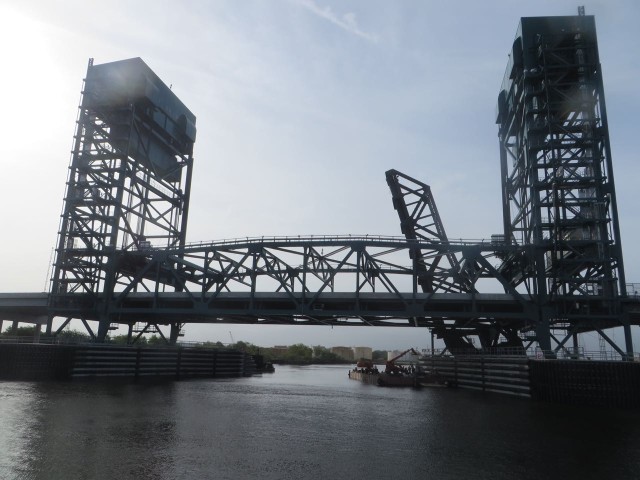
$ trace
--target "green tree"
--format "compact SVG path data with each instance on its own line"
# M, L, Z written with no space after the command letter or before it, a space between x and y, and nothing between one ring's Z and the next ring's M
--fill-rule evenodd
M167 343L165 339L159 335L153 334L147 340L147 344L149 345L158 346L162 346L167 345Z
M116 335L112 337L109 337L109 341L113 343L119 344L126 345L128 341L128 334L122 334L120 335ZM143 335L135 341L134 345L138 346L142 346L147 345L147 338ZM132 342L135 340L136 336L134 335L131 340Z
M127 344L128 336L129 335L114 335L116 336L111 336L109 337L109 341L116 344Z
M296 362L300 362L311 363L313 355L313 349L303 344L300 343L289 346L287 351L286 360Z
M251 343L242 341L237 342L229 345L229 349L230 348L236 349L251 355L264 355L264 349L258 346Z
M60 341L64 343L85 343L90 341L91 337L86 333L75 330L63 330L55 336Z
M15 328L11 324L1 335L6 337L25 336L34 336L35 332L35 326L23 327L19 327Z
M238 341L233 344L229 344L230 348L231 348L239 350L243 352L248 352L248 348L252 345L243 341Z
M196 346L196 348L224 348L224 344L222 342L218 341L217 342L205 341Z
M374 350L372 353L372 361L377 364L384 363L387 361L387 351L381 350Z

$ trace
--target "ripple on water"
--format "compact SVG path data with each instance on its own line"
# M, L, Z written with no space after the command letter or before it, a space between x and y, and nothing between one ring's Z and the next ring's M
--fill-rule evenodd
M602 478L633 479L640 466L640 415L635 412L608 412L534 403L528 401L459 390L437 389L384 389L347 379L345 367L278 367L275 374L239 379L186 381L152 385L81 383L0 383L0 478L28 480L107 479L235 479L400 478L477 479Z

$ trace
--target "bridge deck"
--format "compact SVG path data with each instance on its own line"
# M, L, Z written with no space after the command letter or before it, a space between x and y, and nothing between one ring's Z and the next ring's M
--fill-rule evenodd
M35 292L31 293L0 293L0 320L12 320L42 323L46 323L47 317L49 314L49 294L45 292Z
M527 309L535 307L534 299L525 297L524 302L508 294L422 293L322 293L318 294L277 292L224 292L199 296L184 292L157 293L141 292L128 294L121 299L115 298L110 311L115 322L126 323L141 321L163 324L174 322L254 324L360 326L435 326L455 322L459 328L480 326L488 319L520 321L525 325ZM49 306L49 295L45 293L0 293L0 319L43 322L48 315L98 320L102 300L74 294L64 296L61 303L53 307ZM623 304L633 324L640 324L640 298L625 299ZM589 321L599 320L603 326L616 319L604 312L590 312Z

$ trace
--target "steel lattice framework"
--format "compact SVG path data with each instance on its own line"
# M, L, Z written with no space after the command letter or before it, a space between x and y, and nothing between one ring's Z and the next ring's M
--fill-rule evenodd
M515 285L521 285L539 299L540 320L538 328L538 340L546 349L550 348L549 327L555 324L568 324L568 331L575 330L575 325L567 318L591 315L582 298L599 298L609 311L613 326L624 326L628 350L631 350L630 330L621 315L619 298L625 296L625 282L601 68L599 61L594 17L580 15L568 17L539 17L522 19L513 47L498 102L498 118L501 155L505 241L510 244L533 247L528 256L523 252L506 259L500 271Z
M109 296L125 278L121 252L145 249L153 242L173 249L184 244L189 200L193 145L195 138L195 118L160 79L138 58L101 65L95 65L90 61L85 79L61 220L52 285L52 308L59 303L59 297L69 294L88 296L98 302L99 297ZM107 329L108 304L103 303L100 337L105 337Z
M121 277L130 283L121 282L110 298L102 295L98 301L88 295L70 294L57 296L57 315L86 320L101 320L104 303L109 306L109 321L132 326L138 322L154 325L178 325L189 322L298 325L428 327L436 329L448 343L449 349L469 348L469 344L459 340L467 336L479 336L485 348L513 346L512 331L522 332L527 340L527 332L534 331L539 320L536 297L518 292L502 278L496 266L500 257L519 251L521 247L471 242L429 243L394 237L348 236L344 237L306 237L256 238L187 245L180 249L151 248L144 251L120 252L120 264L134 267L122 272ZM416 250L433 250L438 256L455 255L477 266L472 293L422 292L419 283L424 271L409 259ZM576 330L557 338L557 349L562 348L575 332L598 331L610 327L611 315L599 299L586 297L582 300L591 312L588 318L578 315L567 317ZM483 278L503 281L504 293L478 293L477 282ZM612 342L622 356L626 353Z
M249 239L189 245L177 250L152 248L144 252L123 252L123 264L145 266L123 273L131 282L120 291L114 292L110 311L114 321L125 323L152 319L162 312L162 324L174 321L238 321L246 323L385 325L392 326L432 326L435 322L465 320L467 329L490 324L495 318L526 323L526 300L516 292L504 294L454 293L421 292L418 283L422 274L416 263L408 260L412 251L429 248L440 255L460 255L486 266L477 272L476 279L493 278L496 272L486 257L492 257L495 246L490 244L464 243L433 244L394 237L362 236L341 237L284 237ZM88 297L68 295L64 311L65 315L95 319L94 302Z
M172 326L170 341L175 341L181 326L187 322L304 325L346 325L428 327L442 337L450 350L474 348L469 339L476 336L483 348L539 346L550 353L564 348L582 332L596 332L623 356L633 353L629 326L639 322L625 307L624 274L604 98L593 16L522 18L498 101L504 233L482 242L450 242L428 185L392 169L386 175L404 238L371 236L250 238L188 245L185 241L196 119L139 58L100 66L89 65L81 106L62 218L49 309L50 315L68 318L81 319L99 342L105 338L111 323L128 325L131 334L135 324ZM604 331L615 326L625 328L625 347L618 346ZM97 335L89 328L88 320L100 321ZM493 291L482 292L488 283Z
M397 212L400 219L401 230L407 240L419 240L428 245L433 243L435 245L449 243L446 233L430 188L427 184L395 170L388 170L386 174L387 182L392 194L393 205ZM468 279L462 277L459 259L452 253L448 252L443 255L439 250L428 247L426 251L418 250L412 251L412 257L416 263L416 268L422 272L419 283L424 292L469 292L473 290Z
M447 236L430 187L426 184L395 170L386 171L386 178L392 194L393 204L399 216L401 229L408 241L415 241L419 239L422 243L420 247L409 251L418 277L418 282L424 292L446 292L479 293L475 283L481 278L489 278L498 282L514 300L524 304L523 299L513 286L487 259L487 254L495 256L497 246L493 245L488 252L486 245L469 244L457 252L452 248ZM451 325L442 320L435 322L434 333L443 339L449 349L473 351L475 347L469 339L470 335L477 336L483 349L499 347L522 348L524 343L518 335L519 331L535 323L534 319L518 318L511 322L485 319L485 322L475 328L469 328L469 320L461 319Z

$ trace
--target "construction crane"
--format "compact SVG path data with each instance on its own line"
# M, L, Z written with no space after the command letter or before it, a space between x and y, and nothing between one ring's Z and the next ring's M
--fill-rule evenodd
M402 367L395 365L395 361L404 356L405 354L410 353L416 356L419 356L419 353L413 348L409 348L393 358L387 361L385 367L385 373L401 373L404 371Z

